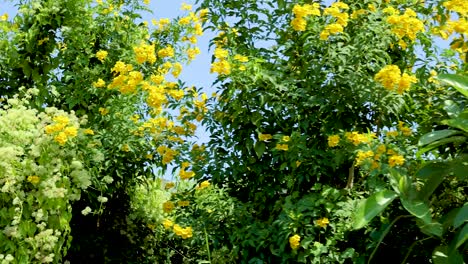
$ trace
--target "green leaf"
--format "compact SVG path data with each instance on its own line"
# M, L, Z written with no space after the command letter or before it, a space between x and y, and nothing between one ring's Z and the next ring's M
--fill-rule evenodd
M468 77L459 75L451 74L441 74L437 76L437 79L453 87L461 93L467 97L468 97Z
M464 226L458 233L454 239L455 241L455 248L458 248L465 243L468 239L468 224L465 224Z
M254 147L256 154L259 157L257 158L261 158L261 157L263 154L265 150L266 146L264 142L259 141L257 142L256 143Z
M434 162L425 165L417 172L415 176L420 179L424 180L424 184L422 188L417 193L417 198L421 200L427 200L437 188L443 181L445 177L448 173L449 165L443 162Z
M468 119L464 118L455 118L453 119L444 120L440 123L453 127L458 128L466 132L468 132Z
M422 232L428 235L434 235L438 237L442 237L443 233L443 226L441 223L437 222L432 222L432 223L425 224L427 223L418 223L418 225Z
M460 227L462 224L468 221L468 203L466 203L458 212L453 221L453 226L456 228Z
M434 263L435 264L448 264L448 259L447 246L439 246L437 247L436 247L432 254L432 259Z
M425 222L423 223L430 224L432 221L432 219L430 211L430 207L424 202L420 200L413 200L407 199L403 197L400 197L400 199L404 208L410 213L423 221Z
M425 152L429 151L438 147L444 145L451 143L456 143L460 144L466 141L467 138L464 136L452 136L454 137L444 138L438 141L432 143L421 149L417 152L417 155L419 155Z
M439 140L443 138L446 138L453 135L459 134L462 133L458 130L452 130L446 129L448 130L444 130L434 131L426 134L421 137L418 143L419 146L424 146Z
M369 223L373 218L379 214L398 196L396 192L389 190L385 189L381 191L376 193L375 193L366 199L360 202L356 211L354 218L353 229L359 229L363 227Z
M449 250L447 246L438 246L433 252L432 257L433 263L436 264L462 264L465 262L464 261L461 255L456 251L449 252Z

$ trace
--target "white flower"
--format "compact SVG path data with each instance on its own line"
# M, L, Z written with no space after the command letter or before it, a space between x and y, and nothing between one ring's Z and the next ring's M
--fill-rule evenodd
M108 198L106 197L100 196L97 198L99 202L104 203L108 201Z
M88 205L84 210L81 211L82 214L86 216L87 215L90 213L91 213L92 210L91 209Z

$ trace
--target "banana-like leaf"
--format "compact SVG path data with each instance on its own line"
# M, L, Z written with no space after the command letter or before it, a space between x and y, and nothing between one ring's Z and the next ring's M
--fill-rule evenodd
M359 204L354 216L354 220L353 227L355 229L359 229L363 227L369 223L372 219L383 211L398 195L396 192L389 190L385 189L381 191L376 193L375 193L363 201Z

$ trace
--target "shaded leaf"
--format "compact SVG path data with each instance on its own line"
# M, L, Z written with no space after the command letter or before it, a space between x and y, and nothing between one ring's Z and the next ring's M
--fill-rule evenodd
M456 228L460 227L462 224L468 221L468 203L461 208L460 209L455 217L453 221L453 226Z

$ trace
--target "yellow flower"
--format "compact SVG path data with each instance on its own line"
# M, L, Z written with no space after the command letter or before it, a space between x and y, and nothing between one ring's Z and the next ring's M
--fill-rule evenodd
M185 207L185 206L189 206L190 202L188 201L178 201L178 206Z
M208 187L210 186L210 182L208 181L204 181L199 184L199 189L203 189Z
M190 11L192 10L192 5L186 4L187 3L182 3L182 5L181 10Z
M291 236L289 239L290 246L293 250L297 249L300 245L301 236L300 238L300 236L296 234L296 235Z
M179 175L182 180L189 179L195 176L195 173L192 171L185 171L185 169L181 169L179 172Z
M234 57L234 59L240 62L248 62L249 60L247 56L243 56L243 55L236 54Z
M108 55L108 52L103 50L99 50L96 54L96 56L102 63L105 60Z
M172 182L168 182L167 184L166 182L165 189L170 189L174 187L175 185L176 184Z
M287 144L277 144L276 147L276 149L286 151L288 151L289 147Z
M67 141L68 139L65 133L64 132L60 132L57 136L54 137L54 140L60 144L60 145L64 145Z
M128 144L124 144L122 147L122 151L127 152L131 151L130 150L130 148Z
M259 140L262 141L267 141L271 139L272 139L272 135L270 134L259 134L258 137Z
M386 131L386 136L389 137L394 137L398 136L398 131L388 131L387 133Z
M33 184L37 184L40 180L40 177L39 177L35 175L31 175L33 176L28 176L27 181Z
M64 129L64 133L69 137L71 138L76 137L77 133L77 128L72 126L70 127L68 127Z
M400 155L393 155L389 157L389 163L390 167L393 167L397 165L403 165L405 161L404 157Z
M379 154L384 154L386 151L386 146L382 144L383 145L379 145L377 148L376 152Z
M322 218L318 220L316 220L316 225L318 225L320 227L325 228L329 223L329 219L325 217L323 218Z
M172 46L168 46L168 47L162 49L158 51L158 56L161 57L173 57L174 55L174 48L173 50Z
M283 136L281 141L284 142L289 142L290 141L290 137L288 136Z
M212 63L210 71L211 73L215 73L229 75L231 72L231 66L228 61L224 60L219 60L221 61L214 62Z
M374 156L374 152L370 150L365 152L364 152L360 150L357 152L356 161L356 165L358 165L362 164L362 162L368 158L372 157Z
M165 229L168 229L174 225L174 223L170 220L168 219L164 219L162 223Z
M333 135L328 137L328 145L329 147L333 147L337 146L340 140L340 139L339 135Z
M106 84L105 81L100 78L95 82L93 82L93 86L97 88L105 87Z
M109 112L109 110L105 108L99 108L99 111L102 116L104 116L108 114Z
M307 22L304 18L297 17L292 20L291 21L291 25L295 31L304 31L306 30Z
M214 54L215 58L219 59L223 59L228 57L228 51L224 49L220 48L216 48L214 52Z
M4 14L0 16L0 21L4 21L8 20L9 16L7 13L4 13Z
M174 203L170 201L165 201L167 202L164 202L162 206L163 206L163 211L167 213L170 213L174 208Z

